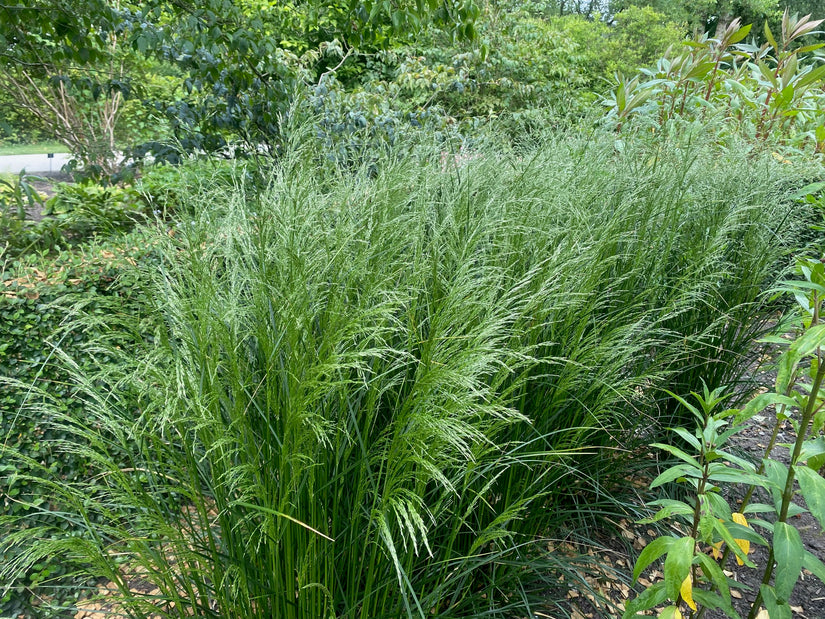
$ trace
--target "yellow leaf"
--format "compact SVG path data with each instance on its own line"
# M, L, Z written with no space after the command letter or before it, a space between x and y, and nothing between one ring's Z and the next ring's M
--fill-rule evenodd
M680 589L680 593L682 598L692 610L696 611L697 607L692 597L692 576L689 574L684 580L681 585Z
M743 526L750 527L744 515L740 513L736 512L731 514L734 522ZM745 555L749 554L750 548L750 542L747 540L737 539L735 538L736 543ZM743 565L743 562L738 556L736 557L738 565Z
M713 558L717 560L721 558L722 554L721 549L724 543L722 540L719 541L711 545L711 551Z

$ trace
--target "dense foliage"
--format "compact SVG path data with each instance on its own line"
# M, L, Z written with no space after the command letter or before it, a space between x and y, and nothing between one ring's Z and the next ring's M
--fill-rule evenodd
M469 161L420 145L413 157L388 156L350 176L318 167L309 135L282 163L265 191L247 190L245 182L189 188L180 210L185 224L171 236L162 228L152 241L165 266L142 271L151 284L151 314L166 325L151 347L137 329L112 331L114 342L93 338L95 357L113 355L121 366L83 370L60 353L83 396L82 416L52 400L45 385L34 387L31 413L53 434L52 453L81 456L88 468L82 478L64 479L26 452L6 451L20 481L46 489L61 510L41 520L13 515L5 520L6 578L56 557L86 575L112 580L129 609L175 616L424 616L506 615L515 605L533 604L547 585L524 577L524 561L542 561L543 535L574 518L580 504L614 510L607 488L620 484L614 449L634 450L640 438L668 419L657 386L736 381L760 315L759 292L782 265L783 253L799 236L785 195L796 174L769 155L722 148L692 136L668 142L628 140L619 154L609 132L594 139L556 134L524 158L481 150ZM152 585L149 596L128 586L136 574ZM525 598L505 595L520 579ZM87 316L77 325L100 324Z
M348 2L241 0L119 2L35 0L0 6L0 104L0 128L12 142L39 137L50 127L73 148L85 181L51 183L23 173L0 181L0 616L74 617L90 588L111 589L108 611L136 617L503 617L566 612L555 593L560 581L584 588L585 565L551 552L550 536L581 537L628 510L628 473L648 460L647 443L686 418L679 396L704 384L748 392L741 380L754 342L782 307L763 294L790 265L789 254L821 246L810 210L822 207L824 137L825 75L817 21L771 0L681 2L513 1ZM150 165L122 167L121 151L129 148Z

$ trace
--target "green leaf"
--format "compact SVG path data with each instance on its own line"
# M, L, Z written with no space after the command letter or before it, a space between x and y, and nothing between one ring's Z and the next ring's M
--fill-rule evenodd
M719 591L727 607L731 604L731 596L727 578L717 562L704 553L696 554L696 560L702 568L703 573L707 576ZM694 589L694 598L696 598L696 594L699 589Z
M770 484L770 480L760 475L734 467L730 467L720 463L716 464L712 464L709 468L709 479L714 482L737 483L755 485L759 487L766 487Z
M725 600L720 595L704 590L696 588L693 592L694 601L698 605L712 609L721 609L729 617L733 619L742 619L735 611L729 601L726 605Z
M825 479L816 472L805 466L797 466L795 468L796 476L800 486L801 492L807 503L810 511L819 522L821 526L825 527Z
M776 563L775 582L775 591L778 598L784 601L788 600L799 577L803 563L804 547L798 530L794 527L783 522L777 522L774 526L773 544Z
M680 464L669 468L654 479L650 487L653 489L662 485L673 481L681 477L685 477L689 476L699 478L702 476L701 470L697 471L694 467L684 464Z
M728 43L731 45L738 43L747 37L751 30L753 24L749 24L740 28L730 36Z
M684 440L698 451L701 451L702 446L700 441L693 435L684 428L673 428L673 431L683 438Z
M774 506L762 503L752 503L747 505L743 512L744 514L759 513L776 513L776 510Z
M713 514L716 518L722 518L729 521L731 517L731 510L726 500L719 494L715 492L708 492L706 495L706 499L711 506Z
M646 569L651 563L659 558L670 550L676 542L678 538L670 537L661 537L654 540L645 547L640 554L635 566L633 574L634 583L645 568Z
M775 50L779 50L777 43L773 34L770 28L767 19L764 25L764 30L766 39Z
M796 54L799 55L814 51L823 47L825 43L817 43L819 44L814 44L803 46L795 50Z
M674 619L677 615L678 608L674 605L666 607L658 614L658 619Z
M693 467L701 471L702 467L697 460L682 450L674 446L660 443L653 443L651 446L665 451L684 461Z
M770 392L766 392L758 395L750 400L735 417L735 424L739 424L750 419L755 415L759 413L770 405L781 404L792 407L796 405L795 401L789 397L778 393Z
M682 501L670 499L660 499L649 503L652 505L670 509L671 513L683 515L691 515L693 512L693 507Z
M735 539L740 539L764 546L769 546L769 542L761 535L752 528L731 521L726 524L727 528Z
M739 547L730 531L723 522L715 521L715 529L720 536L736 555L738 557L749 567L754 568L755 564L749 560L747 556Z
M687 536L674 541L668 551L664 564L664 578L666 590L669 598L676 601L679 597L681 584L688 575L694 556L695 542L694 538Z
M796 83L797 88L801 89L813 83L821 80L825 75L825 65L821 65L802 75Z
M783 603L778 600L776 592L772 586L762 584L760 588L764 602L769 614L770 619L792 619L791 609L787 603Z
M810 552L805 550L802 563L804 568L811 572L815 576L825 585L825 564L817 557Z
M783 464L771 459L764 459L763 463L765 467L765 474L772 484L769 486L777 513L779 513L782 500L782 492L787 482L788 470Z
M825 438L821 436L805 441L803 443L799 458L799 461L806 461L813 457L825 454Z
M641 594L626 604L622 619L628 619L636 616L638 612L652 608L661 604L667 599L667 595L664 582L658 582L644 590Z
M776 387L776 391L782 393L787 391L789 385L796 367L801 360L812 353L819 347L825 344L825 324L819 324L810 328L802 335L793 342L788 350L781 355L777 371Z

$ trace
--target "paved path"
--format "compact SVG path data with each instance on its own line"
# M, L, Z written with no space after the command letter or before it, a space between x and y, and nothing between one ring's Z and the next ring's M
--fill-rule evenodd
M46 154L22 155L14 155L0 156L0 173L12 173L16 174L24 169L30 173L59 172L64 164L68 162L71 156L67 153L56 153L50 160Z

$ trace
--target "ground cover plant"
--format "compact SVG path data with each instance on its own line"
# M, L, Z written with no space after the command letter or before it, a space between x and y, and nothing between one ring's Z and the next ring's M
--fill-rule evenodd
M118 592L116 612L132 616L299 617L510 616L547 601L548 582L564 570L564 562L546 553L546 538L564 527L585 530L602 516L625 509L620 488L625 458L679 413L658 388L709 379L711 388L736 382L751 338L771 309L759 295L778 275L805 227L800 207L786 197L804 181L799 170L742 143L728 149L696 132L655 139L629 135L618 145L612 132L552 134L531 152L476 151L472 158L445 156L439 147L418 143L353 172L320 166L311 135L299 134L263 190L249 190L241 171L232 185L204 186L180 197L178 226L159 228L153 240L162 268L143 271L142 281L151 281L150 312L164 326L152 340L114 350L98 337L88 341L89 352L115 354L118 370L78 367L83 351L55 351L84 395L84 415L69 414L38 389L30 408L53 434L52 453L78 455L88 464L85 477L64 479L21 450L6 449L7 461L25 469L17 478L53 497L70 535L59 524L11 514L3 519L4 582L16 583L41 561L55 557L81 575L106 578Z
M86 354L90 338L107 338L113 347L135 341L134 333L152 334L151 317L141 309L146 305L140 281L128 275L136 261L148 262L152 256L144 235L138 233L111 241L91 241L71 251L54 251L45 255L33 253L13 259L0 253L0 437L0 502L4 516L20 518L27 526L48 522L69 534L75 527L60 514L61 505L39 485L26 479L31 470L26 464L8 459L11 449L38 463L37 470L45 467L58 477L69 482L87 477L88 463L82 456L54 450L54 441L64 437L30 406L42 396L64 413L83 420L87 404L66 369L55 355L56 347L76 357L80 367L89 372L118 366L118 356L104 353ZM0 598L0 615L34 617L60 616L60 611L45 610L39 598L46 596L57 607L72 606L83 593L82 582L68 580L58 592L48 582L67 573L67 567L57 557L46 557L13 582ZM87 323L83 329L74 329L72 316L84 315ZM10 533L6 525L0 525L0 538ZM11 561L11 555L3 553L2 561ZM43 388L37 393L30 388L35 384ZM116 316L123 316L118 331Z

